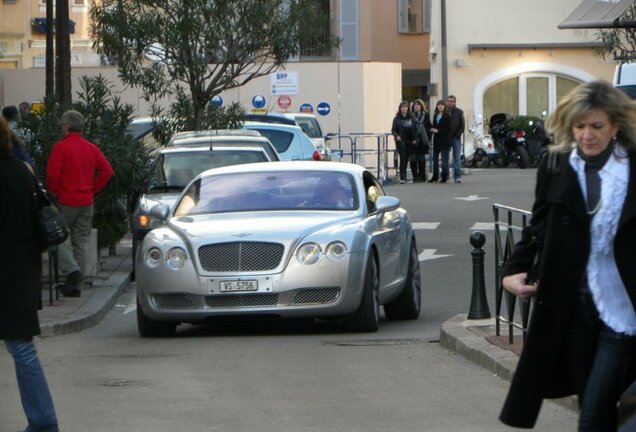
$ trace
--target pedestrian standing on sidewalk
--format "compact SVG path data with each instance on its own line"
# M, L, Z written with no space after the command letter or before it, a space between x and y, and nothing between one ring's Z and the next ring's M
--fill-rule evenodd
M426 182L426 156L430 149L430 145L428 136L431 125L429 116L425 109L424 102L420 99L416 99L412 104L412 114L415 130L416 143L410 157L410 165L413 176L414 182Z
M406 180L407 168L408 162L413 148L416 143L415 138L415 130L409 107L408 101L401 101L399 105L398 110L393 120L391 131L394 137L396 145L396 150L399 156L399 171L400 183L404 184Z
M465 130L465 122L463 110L462 110L456 106L456 97L453 95L449 95L446 100L447 108L450 119L450 140L453 153L453 175L455 183L461 183L461 164L462 142L462 136Z
M32 337L41 333L37 313L38 301L41 292L41 256L37 238L37 216L36 203L34 199L35 185L32 172L25 163L14 156L11 151L11 130L4 120L0 118L0 202L6 203L0 213L0 336L13 359L22 406L28 422L27 431L58 432L58 425L54 405Z
M60 208L70 232L69 238L58 247L60 268L66 276L66 283L61 289L62 294L69 297L80 297L86 258L92 225L94 196L105 187L113 175L113 169L97 145L83 138L81 133L84 126L84 118L80 112L69 110L62 115L62 139L55 144L47 162L46 174L49 191L58 199Z
M554 136L554 144L538 169L536 195L530 222L505 265L502 284L505 289L524 299L536 297L525 344L500 419L508 425L527 428L534 427L543 398L559 398L576 394L580 404L579 431L617 431L617 403L623 390L632 382L636 371L633 357L636 339L636 248L636 103L604 80L581 84L562 100L548 120L547 127Z
M450 139L450 118L447 111L447 107L444 100L438 100L432 118L432 124L431 131L433 139L433 172L429 183L436 183L439 179L439 164L440 154L442 159L441 178L440 183L446 183L449 176L449 153L451 144Z

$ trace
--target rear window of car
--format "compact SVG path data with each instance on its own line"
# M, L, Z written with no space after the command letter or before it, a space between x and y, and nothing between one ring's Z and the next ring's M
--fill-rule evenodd
M198 151L176 152L164 153L159 156L156 163L154 185L169 187L184 187L197 175L209 169L233 165L261 162L265 162L269 160L264 151L251 151L247 150L233 151L220 151Z
M322 138L322 132L319 124L316 119L312 118L296 118L296 122L306 135L311 138Z
M262 129L254 128L263 136L264 136L271 142L278 153L283 153L288 150L294 137L292 133L284 131L267 129Z
M263 172L241 173L206 176L192 183L176 207L176 216L216 213L251 211L274 211L278 210L293 211L319 210L324 211L350 211L358 209L359 201L353 177L346 173L318 171L282 171L278 172Z

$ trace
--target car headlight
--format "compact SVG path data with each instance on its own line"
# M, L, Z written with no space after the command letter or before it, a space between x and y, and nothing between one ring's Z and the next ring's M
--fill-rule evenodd
M162 254L160 249L156 247L151 247L153 248L148 249L145 254L145 262L148 267L154 268L158 267L161 261Z
M326 252L325 253L328 259L333 260L339 260L345 257L347 252L347 248L345 244L339 241L331 242L326 248Z
M178 270L183 267L187 258L187 254L185 250L179 247L174 247L169 250L166 255L165 260L167 267L174 270Z
M321 248L318 244L314 243L306 243L299 247L297 254L297 258L302 264L306 264L308 265L316 263L319 259L322 252Z
M162 221L157 217L145 214L141 214L136 217L137 224L140 228L147 229L153 229L158 227L162 225Z

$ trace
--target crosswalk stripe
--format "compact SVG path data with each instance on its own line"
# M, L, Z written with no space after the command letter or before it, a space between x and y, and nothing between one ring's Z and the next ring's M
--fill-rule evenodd
M412 222L413 229L418 230L418 229L427 230L433 230L438 228L440 224L440 222L414 222L413 224Z
M494 230L495 226L494 222L477 222L469 229L472 230Z

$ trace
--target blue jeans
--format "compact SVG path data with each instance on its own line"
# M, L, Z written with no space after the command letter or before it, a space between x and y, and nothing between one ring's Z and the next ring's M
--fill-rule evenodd
M453 170L454 180L457 180L461 178L461 155L462 149L461 140L456 138L451 138L451 144L453 151Z
M617 333L602 323L598 317L590 294L582 296L579 300L572 324L566 333L564 344L569 375L576 387L580 405L579 432L588 432L617 431L617 403L625 387L631 383L623 382L626 366L629 358L632 354L636 338Z
M55 410L51 395L37 353L34 343L30 338L26 340L4 340L5 344L14 361L21 402L28 421L28 426L25 432L58 432L58 424Z

